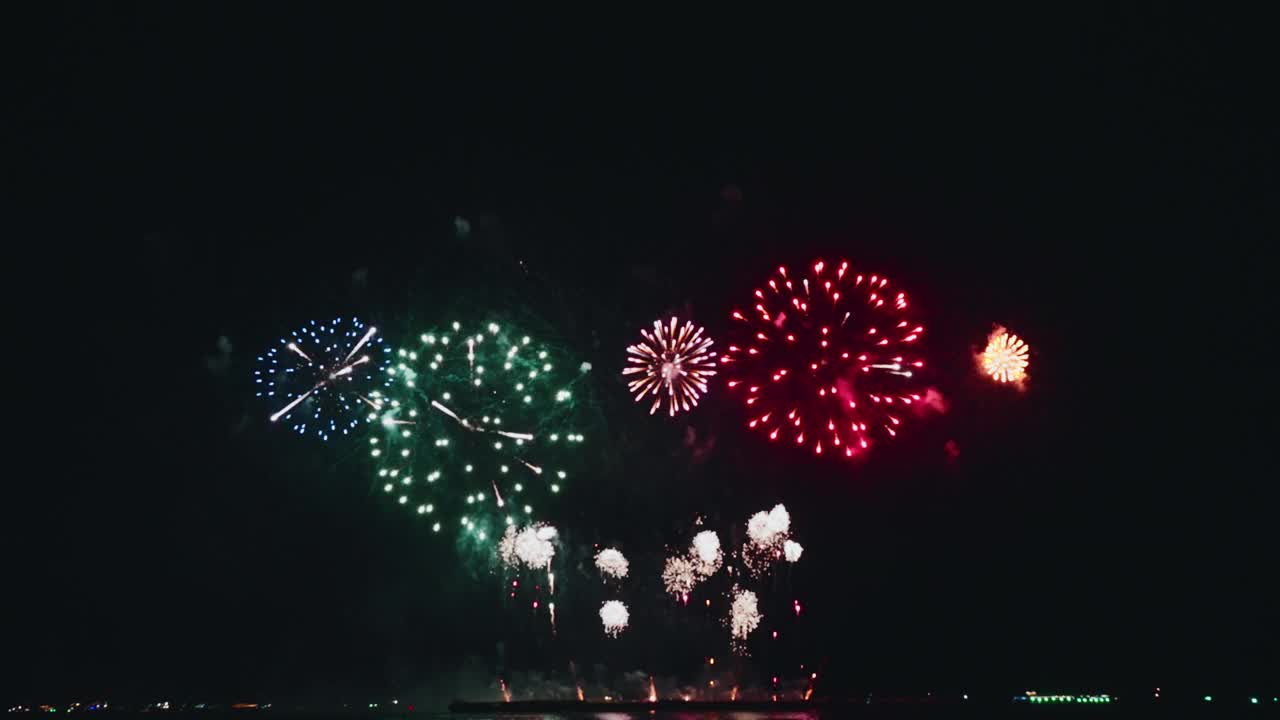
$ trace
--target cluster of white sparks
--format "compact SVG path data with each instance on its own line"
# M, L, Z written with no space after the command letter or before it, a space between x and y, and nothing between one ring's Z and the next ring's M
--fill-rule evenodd
M759 512L750 517L747 524L748 539L743 548L742 559L745 566L754 574L760 573L778 559L784 557L789 563L798 560L804 548L790 539L790 516L784 505L778 504L772 510Z
M618 579L625 578L629 571L629 562L621 552L613 548L607 548L595 554L595 563L597 568L603 576Z
M759 625L763 617L758 608L758 600L756 594L749 590L737 590L734 594L731 604L728 620L732 638L736 641L744 641Z
M610 600L603 603L599 612L604 631L609 637L616 637L627 628L629 620L629 613L626 605L619 600Z
M670 594L685 597L694 587L700 578L697 568L696 563L685 554L681 554L666 559L662 576L665 590Z
M533 569L548 569L555 552L554 542L559 534L553 526L542 523L536 523L518 530L513 526L508 526L499 545L499 555L505 565L512 568L525 567Z
M716 354L710 350L713 341L703 335L704 329L688 321L678 328L679 320L673 316L667 326L660 320L654 321L652 333L642 329L643 342L627 347L629 366L623 370L623 376L638 375L627 384L638 403L652 395L651 415L655 413L666 398L669 416L674 416L679 412L688 411L697 405L699 398L707 392L709 379L716 374L715 365Z
M694 568L702 577L707 577L713 574L721 567L723 560L720 541L715 532L710 530L705 530L698 533L694 538L692 545L691 559L695 561Z
M724 556L719 538L715 532L710 530L703 530L696 534L689 549L685 552L666 558L662 576L665 589L669 593L687 600L688 595L698 583L716 573L723 565Z
M798 543L792 540L786 540L784 544L784 557L787 562L794 563L798 561L803 551L803 547Z
M762 511L755 514L748 520L748 535L752 543L764 546L771 546L779 544L785 540L789 532L790 526L790 516L784 505L778 504L769 512Z

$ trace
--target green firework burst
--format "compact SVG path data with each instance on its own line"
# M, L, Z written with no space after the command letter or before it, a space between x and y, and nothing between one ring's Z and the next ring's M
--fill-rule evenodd
M549 506L576 478L585 439L576 396L589 366L574 364L558 349L493 321L470 329L456 322L448 328L428 331L396 350L387 372L393 379L389 387L372 399L379 407L368 416L377 430L369 441L381 491L422 518L435 533L457 532L460 542L491 547L499 541L507 525L522 526L545 517Z

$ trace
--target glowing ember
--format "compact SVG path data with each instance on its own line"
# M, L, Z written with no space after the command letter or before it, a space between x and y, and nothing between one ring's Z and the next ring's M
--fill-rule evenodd
M623 370L623 375L640 375L627 384L638 403L651 395L652 399L650 414L655 413L666 397L670 417L696 407L699 397L707 393L709 378L715 375L715 353L710 351L713 341L703 336L704 329L687 321L677 330L678 318L672 317L668 326L659 321L654 322L654 332L641 331L643 342L627 347L629 367Z

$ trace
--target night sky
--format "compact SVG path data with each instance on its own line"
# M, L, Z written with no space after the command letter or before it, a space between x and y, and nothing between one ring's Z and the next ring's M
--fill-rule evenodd
M676 609L648 581L628 590L633 632L607 643L597 629L598 583L568 571L559 639L520 609L502 609L499 581L460 564L452 550L375 492L358 442L324 444L268 425L248 386L254 355L300 321L358 313L397 338L457 307L516 309L540 314L595 371L594 477L566 499L560 524L579 546L618 542L646 568L702 514L725 528L782 501L808 551L787 582L807 606L806 629L782 651L755 653L753 673L799 658L857 687L1141 687L1187 683L1242 688L1277 677L1276 498L1268 370L1261 199L1274 203L1275 121L1263 53L1242 30L1256 21L1150 8L1107 15L754 16L743 6L700 17L645 8L588 15L416 14L360 5L333 12L284 5L196 10L182 5L51 6L8 23L16 52L4 123L5 171L32 229L9 234L9 316L33 327L11 336L12 423L5 521L7 699L361 697L431 686L444 695L458 666L566 671L568 661L678 677L724 649L723 632ZM741 408L718 394L686 418L651 418L631 402L617 372L637 331L664 313L691 314L715 334L773 267L823 257L878 268L908 290L929 330L927 352L950 411L923 421L860 464L813 460L745 433ZM970 355L997 321L1028 337L1035 351L1026 393L996 388L975 375Z

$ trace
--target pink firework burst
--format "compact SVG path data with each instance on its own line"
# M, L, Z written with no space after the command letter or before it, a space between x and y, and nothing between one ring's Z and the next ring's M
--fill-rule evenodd
M696 406L699 398L707 392L709 379L715 375L715 353L710 350L714 342L704 335L704 329L688 321L681 327L677 317L671 317L669 326L659 320L654 322L652 333L642 330L643 342L627 347L629 366L623 370L624 376L638 375L627 384L638 403L652 395L650 414L654 414L666 398L670 417Z
M855 272L846 261L833 266L817 260L803 276L779 266L747 308L734 310L735 341L720 358L731 392L741 397L749 412L748 426L765 434L770 440L804 447L819 455L831 453L850 458L869 448L876 439L896 437L911 405L923 400L917 377L924 363L918 348L925 327L909 318L907 297L882 276Z

